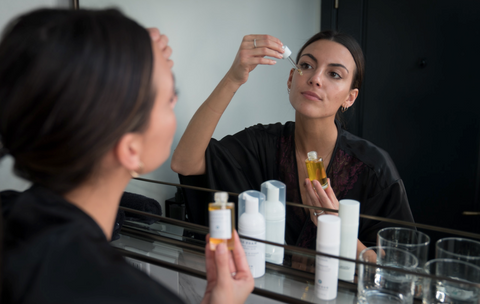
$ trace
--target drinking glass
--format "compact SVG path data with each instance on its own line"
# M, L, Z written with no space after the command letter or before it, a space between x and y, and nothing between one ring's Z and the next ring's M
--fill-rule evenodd
M430 241L430 237L424 233L409 228L389 227L380 230L377 235L377 246L382 247L393 247L402 249L414 255L418 260L418 265L415 271L420 273L424 273L424 266L428 259L428 253ZM422 289L423 277L417 276L415 279L415 289L414 298L422 298Z
M461 260L475 265L480 267L480 242L469 239L463 238L444 238L437 241L436 246L436 258L438 259L445 258Z
M457 283L439 279L432 279L425 277L423 284L424 289L423 296L423 304L438 303L465 304L476 304L480 303L480 268L474 265L460 260L452 259L434 259L426 263L424 268L427 274L452 278L461 281ZM477 285L472 287L468 282L475 284Z
M415 275L404 273L399 271L381 268L381 267L359 264L358 279L358 302L363 304L368 303L413 303L414 286L414 281ZM402 249L391 247L381 247L375 246L364 249L359 256L360 261L371 263L378 265L414 271L418 264L417 258L412 254Z

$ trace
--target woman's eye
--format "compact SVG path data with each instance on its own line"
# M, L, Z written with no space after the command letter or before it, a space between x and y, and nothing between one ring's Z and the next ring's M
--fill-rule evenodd
M338 73L334 72L332 72L330 73L333 78L340 79L341 77Z
M312 69L312 66L310 64L303 62L304 63L300 63L300 67L302 70L305 69Z

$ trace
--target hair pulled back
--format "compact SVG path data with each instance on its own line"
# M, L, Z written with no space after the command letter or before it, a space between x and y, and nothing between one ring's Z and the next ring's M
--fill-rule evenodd
M122 135L128 132L142 132L148 123L154 99L151 83L153 58L150 36L146 29L116 10L84 11L41 9L21 16L12 22L5 32L0 47L0 150L8 151L15 160L14 170L20 176L63 195L91 177L106 152L116 144Z

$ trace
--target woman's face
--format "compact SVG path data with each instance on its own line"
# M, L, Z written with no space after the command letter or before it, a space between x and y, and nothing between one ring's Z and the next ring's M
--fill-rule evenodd
M144 164L144 173L149 172L154 170L167 160L171 149L176 127L176 118L173 110L177 99L174 86L173 75L167 61L163 56L161 51L155 42L153 44L154 65L153 70L153 87L156 92L155 102L150 116L150 120L147 129L143 135L143 148L141 159Z
M341 106L350 107L358 94L358 89L351 90L352 80L356 71L356 67L354 59L348 49L339 43L328 40L319 40L307 46L304 50L299 60L298 65L302 71L303 76L292 69L287 84L290 90L290 101L297 113L309 118L318 118L333 117Z

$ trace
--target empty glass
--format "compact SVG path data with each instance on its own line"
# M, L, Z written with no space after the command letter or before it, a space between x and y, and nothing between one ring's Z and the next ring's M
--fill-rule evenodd
M436 246L436 258L438 259L445 258L461 260L475 265L480 267L480 242L469 239L463 238L444 238L437 241Z
M359 264L358 279L358 303L413 303L414 286L414 281L415 275L393 270L389 270L374 266ZM367 248L360 253L359 260L370 263L413 271L415 270L418 264L417 258L412 254L402 249L391 247L381 247L376 246Z
M424 266L427 261L430 239L430 237L424 233L409 228L389 227L380 230L377 235L377 246L382 247L393 247L402 249L413 254L418 260L418 264L416 271L420 273L424 273ZM422 289L423 277L417 276L415 279L415 290L414 297L418 298L422 298Z
M423 286L424 290L423 295L423 304L438 303L465 304L476 304L480 303L480 268L474 265L460 260L450 259L434 259L426 263L425 268L426 273L438 276L448 277L462 281L457 283L439 279L424 278ZM466 283L468 282L476 284L476 286L472 286Z

